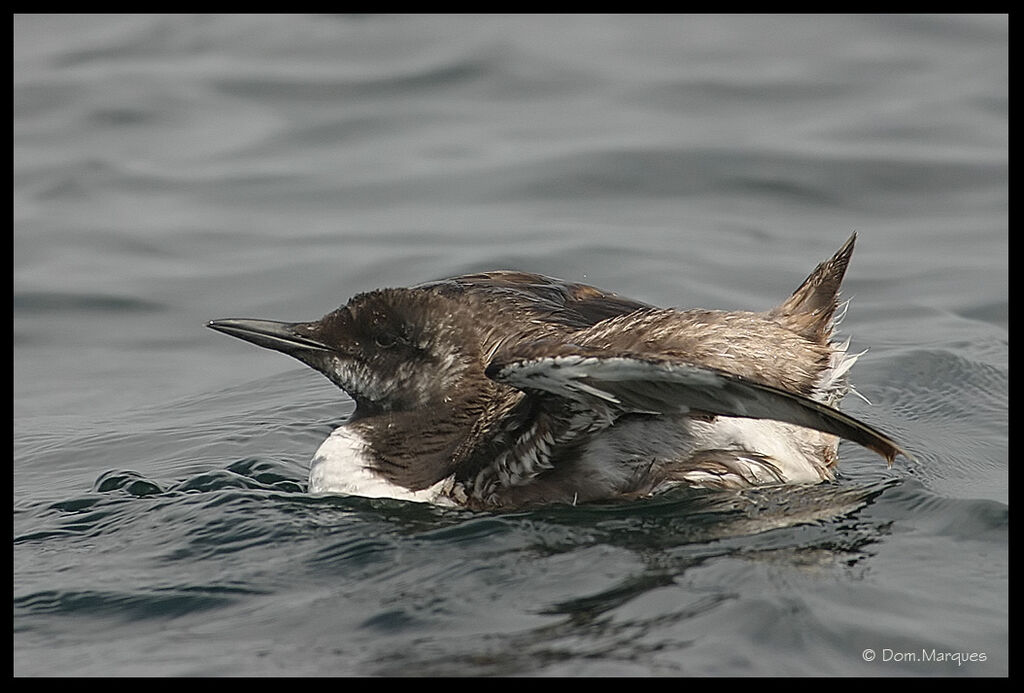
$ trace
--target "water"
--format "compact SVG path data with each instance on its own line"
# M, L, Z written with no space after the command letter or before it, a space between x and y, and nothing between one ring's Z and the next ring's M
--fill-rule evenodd
M15 18L14 431L14 672L19 675L1005 675L1008 671L1008 24L1006 16L581 16L176 16L19 16ZM898 436L919 458L888 469L870 452L844 444L838 485L720 495L681 492L648 501L490 515L360 498L313 498L304 494L309 456L353 405L322 377L291 360L203 329L206 319L233 316L315 319L359 291L508 266L588 282L653 304L761 310L780 301L855 229L860 236L843 294L854 299L844 325L862 357L853 378L873 406L850 398L846 410Z

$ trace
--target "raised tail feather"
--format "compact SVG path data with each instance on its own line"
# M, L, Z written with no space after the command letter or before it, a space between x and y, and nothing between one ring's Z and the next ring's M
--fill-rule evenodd
M769 313L772 317L800 335L819 343L824 343L830 336L833 324L833 317L839 305L838 298L840 287L853 252L856 239L855 231L832 258L819 264L815 269L786 301Z

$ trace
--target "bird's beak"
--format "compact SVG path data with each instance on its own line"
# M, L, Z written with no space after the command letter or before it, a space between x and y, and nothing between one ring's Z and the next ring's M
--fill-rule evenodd
M217 331L236 337L262 347L278 351L294 357L309 364L309 356L333 351L331 348L309 335L310 323L290 323L253 319L221 319L208 322L206 326Z

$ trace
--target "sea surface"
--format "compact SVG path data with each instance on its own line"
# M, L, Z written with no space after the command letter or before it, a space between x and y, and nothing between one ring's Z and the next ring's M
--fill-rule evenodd
M17 15L14 28L14 172L13 666L15 676L352 676L1007 675L1008 661L1008 23L1007 16L471 16L367 16ZM851 396L844 409L894 435L916 455L892 465L854 444L841 446L842 478L832 485L713 494L681 491L643 501L484 514L395 501L307 495L308 461L319 444L354 408L345 394L296 361L207 330L214 318L316 319L358 292L486 269L515 268L576 280L665 306L764 310L780 302L855 230L859 241L843 290L852 303L841 329L862 352L852 380L871 404Z

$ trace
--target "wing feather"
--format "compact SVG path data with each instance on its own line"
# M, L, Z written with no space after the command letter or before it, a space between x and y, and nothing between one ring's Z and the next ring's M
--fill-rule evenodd
M513 356L491 364L486 374L493 379L525 391L540 392L590 405L602 410L608 408L617 413L679 414L692 411L716 415L781 421L838 436L869 448L882 456L891 464L897 454L914 459L890 437L858 419L810 398L719 370L676 359L634 354L605 355L598 350L579 347L574 354L564 347L555 355L517 359Z

